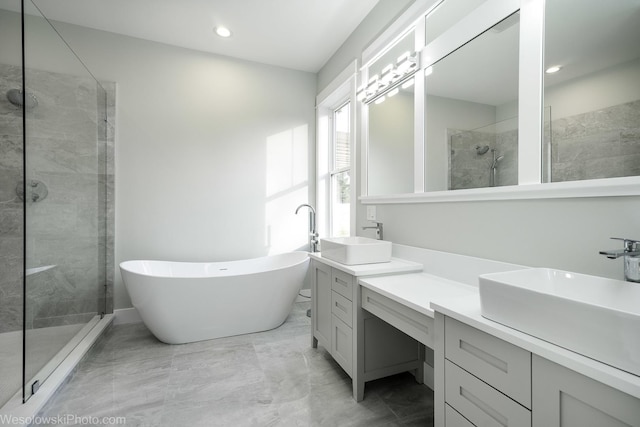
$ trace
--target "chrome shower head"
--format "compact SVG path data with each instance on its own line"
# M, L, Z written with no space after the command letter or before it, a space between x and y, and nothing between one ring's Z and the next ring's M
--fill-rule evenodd
M8 101L15 106L19 107L23 107L23 91L20 89L10 89L6 94ZM38 105L38 101L34 94L26 93L24 97L24 101L27 110L33 109Z
M487 145L483 146L477 145L475 148L477 152L478 155L482 155L486 154L489 150L490 147Z

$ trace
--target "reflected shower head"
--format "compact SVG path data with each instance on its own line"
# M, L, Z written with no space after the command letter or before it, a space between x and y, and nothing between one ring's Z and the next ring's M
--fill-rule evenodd
M20 89L11 89L5 94L10 103L18 107L23 107L23 91ZM24 97L24 101L26 105L26 109L29 110L35 108L38 104L38 100L33 94L27 93Z
M486 154L489 150L489 146L488 145L482 146L478 145L474 148L476 149L478 155L482 155Z

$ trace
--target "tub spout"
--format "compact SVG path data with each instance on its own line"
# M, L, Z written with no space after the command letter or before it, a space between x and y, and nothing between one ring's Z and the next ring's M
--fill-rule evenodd
M311 205L307 204L301 204L296 208L295 214L298 214L298 211L303 207L309 207L309 246L311 252L317 252L318 236L319 236L316 230L316 219L315 221L316 214L315 209Z

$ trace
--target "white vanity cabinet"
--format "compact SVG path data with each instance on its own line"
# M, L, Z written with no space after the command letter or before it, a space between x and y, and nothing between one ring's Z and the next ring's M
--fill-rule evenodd
M538 356L534 355L532 375L533 387L533 404L534 408L533 427L640 427L640 400L613 388Z
M625 393L494 336L453 318L436 312L436 333L440 332L444 339L436 341L436 370L442 370L436 381L436 425L450 427L492 426L537 427L640 427L640 399Z
M315 349L319 344L327 349L346 373L352 376L353 354L353 309L352 296L355 277L317 261L313 261L312 305L312 345Z
M472 425L480 426L531 427L531 353L488 334L473 328L447 316L444 321L445 328L444 345L444 375L445 381L444 394L447 410L445 414L446 425L450 426L449 417L454 420L451 425L460 425L460 415Z
M312 282L311 286L312 308L311 316L312 332L312 347L323 346L352 379L354 398L359 401L363 399L365 382L406 371L415 371L417 380L421 383L424 354L424 347L417 341L361 308L361 292L356 276L326 263L314 258L312 262ZM372 267L365 267L359 273L366 275L384 274ZM409 271L415 271L422 268L418 264L414 264ZM401 268L408 268L403 263Z

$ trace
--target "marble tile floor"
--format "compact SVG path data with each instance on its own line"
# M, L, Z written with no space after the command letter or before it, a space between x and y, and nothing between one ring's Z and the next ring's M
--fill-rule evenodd
M105 417L125 417L126 426L341 426L433 426L433 392L425 386L417 384L412 376L407 373L367 383L364 402L356 403L351 396L351 380L323 348L313 349L310 344L310 320L305 316L309 303L295 303L292 313L282 326L271 331L174 346L161 343L141 324L118 325L110 329L72 376L40 413L41 421L46 421L46 417L59 417L50 424L42 423L38 425L60 425L60 417L74 418L68 425L111 425L116 425L114 420Z

